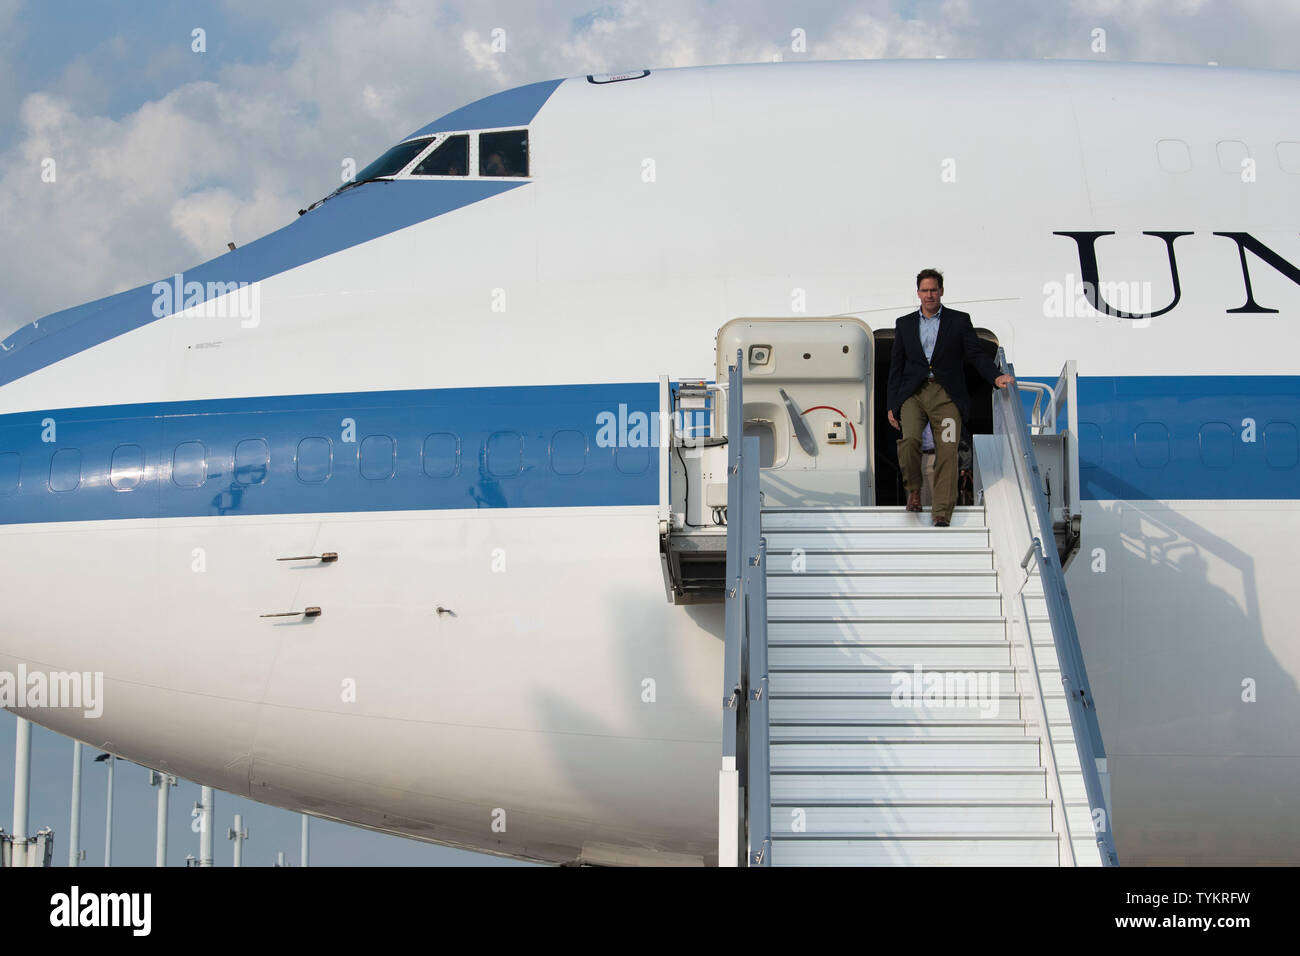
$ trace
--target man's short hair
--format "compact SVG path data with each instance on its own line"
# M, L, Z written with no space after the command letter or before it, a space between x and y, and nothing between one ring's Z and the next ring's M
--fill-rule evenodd
M933 268L927 268L922 270L917 274L916 281L918 290L922 281L926 279L935 279L937 282L941 292L944 286L942 273L938 270Z

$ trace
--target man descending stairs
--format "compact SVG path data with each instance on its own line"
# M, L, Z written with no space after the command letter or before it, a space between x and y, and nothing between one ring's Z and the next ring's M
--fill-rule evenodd
M1000 590L983 506L957 508L949 528L932 528L927 517L898 508L764 509L761 522L767 545L772 861L774 865L1069 865L1101 865L1042 591L1036 575L1025 584L1032 648L1014 639L1012 616L1020 602Z

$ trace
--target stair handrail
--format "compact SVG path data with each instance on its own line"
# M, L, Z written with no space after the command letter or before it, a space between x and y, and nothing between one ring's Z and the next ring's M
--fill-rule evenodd
M738 533L743 521L743 491L738 477L741 469L743 442L735 440L737 434L743 434L743 398L738 364L728 368L728 388L726 414L728 445L727 487L728 508L724 589L725 624L724 628L722 760L719 801L719 867L739 866L739 840L743 822L741 795L744 791L744 769L738 745L743 713L747 706L746 691L742 686L743 620L741 596L743 592L741 540Z
M1082 776L1091 811L1102 810L1104 823L1099 832L1094 821L1094 830L1103 865L1119 865L1110 824L1109 811L1100 774L1107 758L1062 570L1055 549L1043 549L1040 538L1052 528L1042 483L1018 390L1007 388L994 392L995 431L999 421L1004 423L1004 433L1010 442L1022 496L1027 489L1033 505L1030 533L1035 542L1033 556L1038 565L1075 740L1079 752ZM1003 349L999 347L996 360L1000 371L1015 377L1014 370Z
M746 535L746 542L757 542L757 549L750 547L747 562L751 570L751 581L746 593L746 632L749 702L745 713L748 750L746 802L748 823L748 862L750 866L771 866L770 756L768 715L769 685L767 654L767 632L766 541L761 535L761 515L758 496L759 462L758 439L746 439L747 452L743 478L748 505L745 516L749 529Z
M745 842L743 866L771 866L769 737L768 733L768 693L766 579L766 543L762 536L759 485L760 452L757 438L744 439L742 368L743 351L737 350L735 365L729 366L726 411L728 455L727 483L728 487L723 696L723 734L719 829L719 866L742 865L738 844Z
M1077 865L1073 842L1073 835L1061 780L1055 745L1050 729L1050 722L1046 711L1045 698L1036 654L1034 650L1032 630L1029 624L1029 612L1024 590L1030 578L1027 570L1028 564L1033 558L1032 549L1042 547L1039 538L1034 536L1030 549L1020 562L1020 568L1026 574L1016 594L1023 626L1017 633L1016 641L1023 643L1024 652L1034 678L1033 697L1034 714L1046 746L1046 757L1048 765L1048 780L1054 805L1059 809L1061 826L1065 842L1065 864L1072 867Z

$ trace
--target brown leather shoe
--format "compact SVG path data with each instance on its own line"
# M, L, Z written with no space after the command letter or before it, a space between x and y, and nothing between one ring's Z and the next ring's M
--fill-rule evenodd
M948 527L950 523L948 518L941 516L937 516L933 518L932 523L934 527Z
M909 494L906 506L906 511L911 512L922 512L921 498L919 491L914 491Z

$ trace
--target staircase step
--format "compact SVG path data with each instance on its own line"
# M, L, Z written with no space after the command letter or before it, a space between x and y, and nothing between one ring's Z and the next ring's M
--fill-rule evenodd
M937 738L883 739L868 741L837 739L796 738L772 740L770 750L770 764L773 771L827 767L852 769L867 766L913 767L931 769L948 766L1039 767L1040 746L1038 738L985 737Z
M1034 655L1040 670L1049 669L1059 671L1059 662L1055 645L1050 640L1044 641L1035 640L1033 645ZM1028 668L1029 662L1023 653L1019 651L1016 645L1012 645L1013 661L1021 668Z
M1009 833L1041 835L1052 831L1053 808L1049 800L1016 801L939 800L935 801L877 801L858 803L834 801L808 801L801 805L774 803L771 808L771 832L780 837L806 834L811 837L839 834L859 837L882 834L984 834Z
M1026 590L1025 596L1025 605L1030 616L1032 630L1032 623L1035 618L1041 618L1046 620L1048 613L1046 599L1042 593L1034 594ZM1050 633L1050 623L1048 629Z
M908 512L901 506L857 509L793 509L783 508L763 509L761 516L763 532L794 529L809 530L869 530L903 528L931 529L933 517L929 509L919 513ZM982 528L986 526L984 508L962 507L953 511L950 528Z
M1088 801L1084 781L1076 760L1074 768L1066 766L1063 761L1058 767L1063 799L1067 805L1088 806ZM1061 748L1058 748L1058 756L1061 752Z
M767 650L767 665L769 670L787 670L793 667L813 667L820 670L835 670L839 667L888 667L909 671L916 665L928 670L969 670L973 667L1005 667L1011 664L1011 648L1006 641L977 641L938 640L916 645L908 641L877 641L871 644L771 644Z
M1076 867L1102 867L1102 851L1093 838L1077 839L1072 842L1076 859Z
M772 840L772 861L774 865L793 866L889 866L908 865L931 866L960 865L983 866L1054 866L1059 864L1059 840L1055 834L987 834L957 836L949 834L884 834L872 837L853 834L805 836L785 835Z
M889 619L943 618L952 619L997 617L1001 614L1001 597L997 594L984 595L946 594L921 595L813 596L768 594L768 619L819 619L866 618Z
M989 546L989 534L987 528L942 528L925 527L869 530L776 530L763 532L770 550L787 551L799 548L806 552L818 551L939 550L986 550Z
M966 768L954 767L935 768L865 767L850 768L828 767L773 770L771 774L771 800L796 806L807 800L831 798L856 801L879 800L992 799L1037 799L1046 797L1045 771L1037 767L1001 767L979 766Z
M838 720L861 721L895 721L901 718L914 721L940 723L957 720L1023 719L1020 697L1012 695L986 701L982 707L977 703L969 703L964 706L946 706L921 700L916 707L898 706L889 693L855 695L833 694L807 694L781 695L773 689L770 694L769 712L771 721L813 720L831 722ZM1064 698L1046 700L1049 721L1058 707L1064 713Z
M873 720L822 722L811 720L790 719L769 722L769 739L773 742L786 739L807 739L822 738L846 740L868 740L913 738L994 737L1023 738L1028 735L1027 721L1011 718L960 720Z
M1011 664L1011 645L1005 641L966 641L949 639L921 643L910 641L877 641L868 643L816 644L804 643L792 645L769 644L768 658L769 669L812 668L831 670L841 667L890 667L910 670L915 664L932 670L960 670L985 667L1005 667Z
M854 551L849 550L831 551L778 550L773 548L769 535L768 562L769 573L803 568L808 573L843 571L889 571L898 573L928 570L936 571L993 570L993 551L987 548L969 548L953 551L937 549Z
M1067 806L1068 818L1072 836L1075 841L1084 840L1091 844L1095 844L1095 833L1091 808L1086 805L1081 806Z
M996 595L998 591L997 573L993 571L918 571L902 572L880 571L854 572L794 572L775 569L769 556L767 582L768 596L779 595L930 595L936 593L955 595Z
M1006 628L1002 618L994 616L942 619L867 619L844 617L834 620L786 619L773 614L769 605L768 634L770 647L782 644L813 643L843 643L868 645L878 641L927 643L938 640L958 642L1006 641Z
M897 707L909 708L913 705L949 705L967 700L983 702L1001 698L1018 698L1013 671L1009 667L951 670L920 670L920 685L916 687L916 671L912 668L868 667L850 665L830 670L790 668L778 669L769 665L770 694L774 697L811 694L818 696L841 695L849 698L873 693L897 698ZM1062 693L1059 676L1054 686L1050 682L1050 675L1043 675L1045 696L1049 699L1053 693Z

